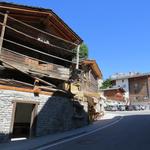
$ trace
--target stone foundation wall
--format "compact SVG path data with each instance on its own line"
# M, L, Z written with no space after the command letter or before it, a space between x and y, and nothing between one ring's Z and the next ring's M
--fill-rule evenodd
M40 136L53 133L65 131L84 126L88 124L87 113L84 109L80 111L80 117L75 117L77 112L75 112L75 107L77 107L73 105L73 100L69 99L65 97L53 96L42 95L36 96L32 93L14 91L6 90L1 90L0 93L0 142L6 141L9 139L10 129L12 118L13 105L13 101L26 101L39 102L37 113L36 135L36 136ZM81 105L80 102L79 105Z

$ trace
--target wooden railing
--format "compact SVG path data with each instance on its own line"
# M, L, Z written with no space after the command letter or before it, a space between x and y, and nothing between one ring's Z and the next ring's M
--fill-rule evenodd
M26 34L35 38L43 41L57 47L58 49L62 49L64 50L66 49L69 53L69 51L72 52L72 50L67 48L74 46L75 46L76 48L77 44L70 41L64 39L60 37L47 32L39 29L19 20L14 18L9 15L7 17L7 25L6 23L7 28L14 30L16 31L14 32L19 32L21 34ZM4 16L7 14L4 14L0 12L0 21L2 25L4 18ZM44 40L47 39L46 41Z
M22 71L38 74L42 76L42 75L44 76L58 79L67 80L69 79L69 68L65 68L64 66L58 65L51 63L36 59L19 53L15 52L12 51L4 48L2 48L1 59L2 60L10 64L18 69L22 70Z
M81 90L84 91L94 92L98 92L98 83L94 82L96 81L82 80L81 85Z
M46 32L42 30L36 28L23 22L11 17L10 16L6 14L4 16L4 14L0 12L0 32L2 33L0 36L0 52L3 45L4 41L12 45L19 46L23 48L25 48L31 51L37 52L37 53L45 55L58 60L63 61L70 64L71 63L72 64L73 63L71 59L75 56L75 53L72 51L75 50L69 47L77 46L76 44L66 40L59 37ZM25 43L23 44L18 42L18 39ZM33 46L34 47L30 47L29 44ZM4 46L4 47L9 49L9 48ZM11 41L10 39L11 36ZM43 50L44 48L44 52Z

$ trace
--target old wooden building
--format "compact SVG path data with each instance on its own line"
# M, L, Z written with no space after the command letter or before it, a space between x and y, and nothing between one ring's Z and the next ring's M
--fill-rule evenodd
M124 96L125 90L123 88L117 87L116 88L112 88L104 89L102 90L104 94L104 95L108 100L112 100L120 102L125 102L125 100Z
M63 89L65 83L67 83L70 78L70 68L73 64L72 60L75 56L74 50L82 43L82 39L60 18L51 10L47 9L24 6L2 2L0 2L0 76L0 141L5 141L13 137L29 137L45 135L50 133L67 130L85 125L87 124L87 117L86 113L83 109L83 107L79 102L74 102L71 94ZM75 109L78 103L78 111ZM79 114L80 117L75 117Z
M4 68L9 70L14 79L16 78L15 71L18 70L23 73L29 74L35 77L39 77L44 80L52 83L57 86L65 81L69 80L69 68L72 63L72 58L76 55L73 51L82 41L55 13L50 10L26 7L11 4L1 3L0 9L1 15L0 13L1 29L1 62L2 60L1 66L4 66ZM24 78L20 78L19 80L24 80Z
M85 92L96 92L94 93L98 92L99 87L98 86L98 80L101 80L102 78L102 73L98 65L95 60L84 60L81 64L81 68L83 71L81 78L81 90Z
M89 113L90 120L96 119L98 115L101 115L101 111L103 113L103 108L102 102L100 97L101 95L99 89L99 85L98 87L99 80L102 80L102 73L97 63L96 64L96 60L92 60L86 59L88 60L81 61L79 67L79 68L76 73L73 73L78 77L76 77L74 82L72 83L70 88L72 93L74 93L77 99L79 99L83 104L84 102L84 106L88 106L84 109L87 109L88 115ZM92 118L90 117L91 115L92 117Z
M130 104L139 104L144 105L149 107L150 103L150 73L133 73L131 72L127 74L120 74L112 76L113 87L120 87L124 89L125 91L125 98L127 102L128 106Z

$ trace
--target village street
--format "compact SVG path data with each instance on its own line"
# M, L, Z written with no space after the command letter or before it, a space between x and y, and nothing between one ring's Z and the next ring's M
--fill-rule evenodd
M122 117L120 121L108 127L91 134L83 136L79 138L72 140L68 140L60 143L47 146L39 148L39 150L82 150L84 149L89 150L93 149L94 150L100 150L98 149L105 150L133 150L150 149L149 137L150 133L150 127L149 129L150 121L150 117L149 112L123 112L119 114L122 116ZM113 112L116 113L118 112Z
M150 36L150 20L149 22L150 10L149 8L150 2L132 2L128 0L124 2L104 1L65 1L58 3L50 1L41 1L9 0L0 0L0 150L150 150L150 71L148 67L150 63L149 59L150 51L149 34Z

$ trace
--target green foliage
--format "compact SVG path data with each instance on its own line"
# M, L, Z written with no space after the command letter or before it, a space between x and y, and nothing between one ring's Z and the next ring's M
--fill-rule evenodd
M82 45L81 43L80 50L80 59L87 59L88 57L88 49L87 45L83 43Z
M103 85L99 88L103 89L110 88L112 87L112 80L110 79L106 79L102 84Z

